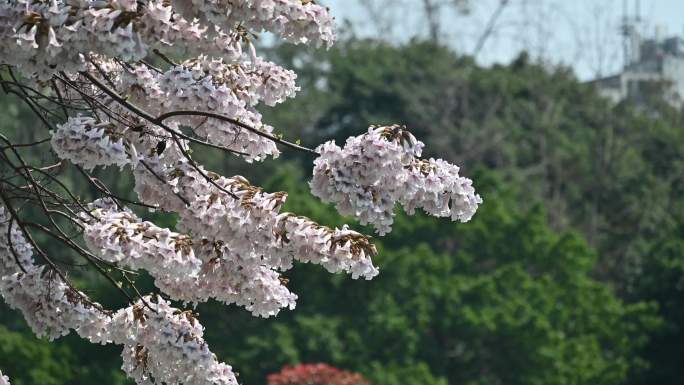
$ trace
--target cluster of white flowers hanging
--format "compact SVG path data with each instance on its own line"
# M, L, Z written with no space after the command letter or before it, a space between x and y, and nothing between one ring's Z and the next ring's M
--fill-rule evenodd
M2 374L1 370L0 373L0 385L10 385L10 381L8 377Z
M123 370L139 384L150 384L153 378L157 383L176 384L219 385L238 384L230 366L218 361L202 338L203 328L191 313L175 309L158 296L148 296L126 308L113 312L90 300L87 295L71 287L48 266L34 264L31 253L32 248L16 225L12 224L4 208L0 207L0 264L2 268L0 280L0 292L9 306L20 311L36 335L52 340L65 335L73 330L80 336L94 343L123 345ZM117 250L111 251L113 256L122 246L112 246ZM112 222L123 222L118 218ZM145 248L138 244L135 248Z
M52 147L58 156L75 164L83 166L87 170L91 170L97 166L117 165L121 167L129 163L129 157L126 152L122 137L117 137L118 133L114 131L109 123L99 124L92 117L70 117L66 123L59 125L57 130L52 133L51 141Z
M0 54L4 61L46 80L59 71L80 71L85 69L84 55L92 52L129 61L144 59L151 49L158 48L183 53L208 54L233 60L242 56L241 38L248 32L273 31L292 42L330 45L334 42L333 21L326 9L312 1L290 0L218 0L198 1L176 0L149 0L141 2L136 0L54 0L44 1L22 0L6 0L0 6L0 35L3 39Z
M256 109L259 104L276 105L297 94L296 74L258 56L252 43L254 33L270 31L291 42L330 46L334 42L333 21L326 8L308 0L7 0L0 3L0 61L11 66L67 109L63 100L82 101L67 120L56 123L50 142L57 156L87 170L114 165L134 176L137 200L148 207L179 214L175 229L166 229L144 220L113 195L85 205L76 200L75 224L82 230L84 243L93 257L118 268L147 271L164 297L191 305L212 300L241 306L257 317L275 316L282 308L294 309L297 298L280 275L296 262L319 264L331 273L346 272L353 278L371 279L379 273L371 259L378 253L368 237L347 227L330 228L293 213L280 212L287 196L284 192L268 193L239 176L226 177L211 173L191 158L192 143L232 152L251 162L279 156L278 139ZM123 345L123 370L139 384L237 384L231 367L217 360L203 339L203 329L194 314L175 308L158 294L141 297L124 310L107 310L70 284L65 275L36 247L7 198L0 207L0 292L8 305L21 312L36 335L55 339L72 331L94 343ZM366 134L349 139L342 149L330 141L317 149L311 192L364 224L372 224L381 235L390 232L397 201L411 215L417 207L434 216L468 222L482 201L468 179L459 175L459 168L440 159L419 159L424 145L401 126L371 127ZM144 59L153 52L168 62L167 68L156 68ZM190 57L174 64L166 55ZM9 383L0 373L0 384Z
M315 162L313 179L310 184L313 193L324 201L334 203L341 214L354 216L363 224L372 224L380 235L385 235L391 231L395 203L400 202L409 214L413 214L416 208L421 208L431 215L466 222L471 219L482 200L475 192L471 180L460 176L458 167L440 159L419 159L424 145L403 127L399 126L371 127L366 134L348 139L343 149L331 141L318 147L321 155Z

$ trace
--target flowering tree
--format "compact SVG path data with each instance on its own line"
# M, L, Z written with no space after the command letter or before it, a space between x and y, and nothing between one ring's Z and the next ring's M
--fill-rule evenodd
M325 364L302 364L292 367L284 367L281 372L274 374L268 375L268 385L371 385L362 375L357 373L347 372Z
M340 147L330 141L313 150L285 140L262 121L256 108L259 104L274 105L296 95L295 74L259 57L252 42L260 32L272 32L293 43L329 46L334 42L333 21L327 10L312 0L7 0L0 3L0 60L4 66L0 80L3 90L22 99L49 132L49 137L32 143L18 143L0 132L0 278L0 293L10 306L20 311L37 336L55 339L73 331L93 343L122 345L123 370L139 384L237 384L232 368L213 355L203 338L203 329L192 311L176 308L172 302L194 305L210 300L242 306L256 316L274 317L282 308L294 308L297 296L289 291L279 273L292 267L294 261L319 264L332 273L347 272L354 278L372 279L379 272L370 259L377 253L369 237L347 228L329 228L295 214L280 212L287 193L267 193L240 176L224 177L207 170L191 156L199 148L223 151L253 162L280 155L278 146L315 155L311 192L326 202L334 203L340 213L351 215L383 235L391 230L394 206L399 202L411 214L417 207L435 216L468 222L482 201L456 167L440 159L420 159L423 145L402 126L374 127ZM50 256L39 237L58 241L116 286L131 304L120 310L105 309L69 281L69 266ZM138 199L128 199L99 180L92 170L109 166L132 175ZM90 203L82 201L59 176L68 167L82 175L82 184L100 195ZM178 213L176 229L167 229L142 219L134 209ZM152 276L158 292L143 296L129 277L142 269ZM38 163L27 158L27 152L44 152L50 146L59 159L56 163ZM113 274L129 282L125 288Z

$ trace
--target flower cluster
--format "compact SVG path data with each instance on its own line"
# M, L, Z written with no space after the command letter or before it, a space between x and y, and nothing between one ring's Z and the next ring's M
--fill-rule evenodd
M149 222L144 222L127 209L119 210L109 201L99 201L92 204L93 210L81 216L84 222L84 238L89 249L106 260L133 269L145 269L155 280L155 285L173 299L194 303L204 302L212 298L228 304L234 303L244 307L255 315L265 317L275 315L282 307L294 308L297 297L285 287L278 273L262 264L261 258L251 254L244 257L239 250L231 251L222 243L212 242L205 239L196 243L191 237L160 228Z
M12 221L4 208L0 204L0 278L16 273L21 269L25 269L33 265L33 247L27 242L17 224Z
M413 214L416 208L420 208L429 214L438 217L450 217L452 221L468 222L477 210L482 201L481 197L475 192L470 179L459 176L460 168L441 159L431 159L425 160L418 160L412 163L408 169L408 174L405 186L406 190L401 202L407 213Z
M277 214L287 198L285 193L267 193L252 185L242 177L227 178L217 176L211 184L195 170L183 163L169 173L168 186L179 186L173 191L190 202L190 206L180 209L179 228L189 233L200 234L209 239L222 242L234 253L257 256L264 263L277 269L286 270L292 266L293 259L322 265L332 272L348 271L355 278L362 276L369 279L377 274L377 269L373 267L371 259L377 252L365 236L347 229L332 229L322 226L306 218L287 213ZM168 193L156 196L173 196Z
M260 114L253 109L252 105L262 101L269 104L276 104L293 95L297 90L294 73L260 60L255 66L249 63L229 65L218 59L212 60L200 57L162 73L155 72L145 65L132 65L128 71L112 70L109 77L129 100L153 115L160 115L166 111L181 110L191 106L204 112L220 114L232 121L189 115L168 118L165 122L175 133L132 117L124 107L115 103L107 96L95 96L102 104L134 121L127 127L114 123L103 117L101 123L95 123L95 119L84 117L72 118L53 133L53 146L60 157L93 167L97 165L136 163L140 159L158 156L168 165L184 158L183 152L188 150L187 140L178 137L179 126L192 126L195 135L208 141L243 154L247 161L261 160L269 156L277 157L280 153L272 141L242 127L247 125L269 135L273 134L273 128L262 123ZM109 67L111 61L96 59L99 67ZM108 147L114 147L110 150L112 159L106 159ZM162 152L158 150L161 143L166 147ZM66 88L63 93L74 92ZM124 149L131 153L127 156Z
M452 220L469 221L482 201L474 191L471 180L460 176L458 167L441 160L419 160L424 145L404 128L396 125L385 127L370 127L367 133L356 137L349 138L342 149L333 142L326 143L317 148L321 155L315 161L313 178L310 184L312 193L324 201L334 203L341 214L355 216L363 224L372 224L380 235L389 234L393 221L395 203L400 202L411 215L416 208L421 208L430 214L438 217L451 216Z
M0 371L0 385L10 385L10 381L8 376L2 374L2 371Z
M372 262L371 258L377 255L377 250L367 237L357 232L350 230L346 225L341 229L333 229L319 225L308 218L286 213L279 216L275 232L277 238L276 247L277 253L285 257L290 256L301 262L319 264L332 273L336 273L344 271L350 274L354 280L362 277L369 280L376 276L379 272Z
M371 385L361 374L344 371L326 364L301 364L293 367L286 366L279 373L268 375L268 385Z
M187 62L187 65L176 66L163 73L158 73L143 65L134 66L133 70L122 74L121 88L127 97L138 106L155 115L160 115L168 111L187 110L190 105L193 110L220 115L228 119L221 119L205 116L188 114L170 117L164 122L177 131L179 126L191 127L195 135L209 142L243 154L247 161L261 160L269 156L277 157L280 153L272 141L257 133L246 129L245 125L269 135L273 135L273 127L263 124L259 113L251 107L260 101L275 104L294 94L298 88L294 85L294 75L277 66L261 62L257 67L250 64L240 65L228 65L219 60L209 61L204 57Z
M201 260L195 257L192 238L157 226L150 222L143 221L128 209L118 209L111 200L99 200L90 205L92 209L88 214L83 213L81 217L84 223L84 239L88 248L105 260L136 270L140 269L148 271L154 278L167 279L181 277L196 277L202 264Z
M296 74L265 60L253 53L248 59L240 53L231 58L200 55L166 71L161 71L146 64L135 63L122 67L99 50L89 54L83 66L75 69L82 70L114 86L120 94L147 112L157 116L169 111L188 110L221 115L227 119L211 118L189 114L170 117L163 122L178 134L181 126L192 128L195 135L207 141L242 154L247 161L261 160L269 156L276 157L280 154L273 142L264 136L273 136L274 128L263 123L261 116L254 108L259 102L272 106L294 96L298 89L295 83ZM119 144L122 137L133 146L129 150L138 152L144 157L161 142L173 148L167 151L175 155L177 161L181 156L177 144L185 140L165 130L143 121L96 87L84 87L83 94L130 121L127 126L112 122L106 114L98 116L96 125L92 118L72 118L55 133L55 147L60 157L78 162L90 161L91 151L108 144L105 138L112 138L112 144ZM121 9L131 18L130 23L134 23L140 15L139 5L124 3L104 7L102 12ZM72 149L66 142L82 136L92 141L85 154L81 154L78 140ZM65 74L70 81L89 85L88 80L79 76ZM61 93L74 96L75 91L60 84ZM152 13L154 2L149 2L144 14ZM112 159L122 163L128 161L123 153L120 158ZM137 162L137 153L133 153L130 161ZM99 133L102 137L102 143L94 143L98 138ZM144 28L152 28L150 23L145 23ZM96 166L98 162L90 162L88 166ZM91 126L97 126L97 130L91 132ZM107 73L107 79L102 78L102 73Z
M88 300L85 294L70 287L51 269L44 266L35 265L33 259L33 249L16 224L12 222L4 207L0 206L0 293L10 307L20 310L34 333L41 337L45 336L52 340L67 334L73 328L83 337L95 343L103 343L108 339L106 328L107 315L98 304Z
M335 39L333 28L334 21L326 9L313 1L291 0L196 0L189 2L174 0L174 6L178 6L184 16L189 19L200 17L224 29L229 29L232 25L240 23L245 27L255 32L268 31L277 33L290 42L299 43L313 42L317 46L322 44L331 45Z
M88 257L119 269L147 270L159 290L173 300L194 304L211 300L242 306L256 316L271 317L284 308L294 309L297 298L282 275L296 262L319 264L331 273L346 272L354 279L370 279L379 274L371 259L378 253L369 238L345 226L333 229L318 224L308 218L281 211L287 194L266 192L239 176L225 177L209 172L191 158L191 143L239 153L248 162L279 156L273 128L263 123L257 105L273 106L297 94L296 74L258 57L251 39L259 31L276 32L291 42L330 46L334 40L333 19L326 8L308 0L8 0L0 2L0 61L13 66L67 110L89 111L86 116L71 117L52 132L51 143L57 156L89 170L99 166L130 166L139 200L151 208L179 214L176 229L164 229L144 220L113 198L94 201L71 219L81 229L88 252L70 244ZM33 260L33 241L15 219L0 205L0 292L9 306L22 312L34 333L53 339L74 332L94 343L123 345L123 370L139 384L236 385L231 367L218 361L203 339L203 328L192 313L173 308L161 295L142 296L127 308L109 312L71 284L46 254L36 248L47 265L36 265ZM420 160L423 144L400 126L373 127L364 135L349 139L343 149L331 142L319 147L311 187L315 195L337 205L339 212L356 216L362 224L372 223L381 235L390 232L395 204L399 201L410 214L418 207L431 214L467 222L482 202L467 179L459 176L459 168L439 159ZM317 381L339 385L367 385L363 378L320 366L299 368L282 377L282 381L302 371ZM168 62L166 68L157 68L143 59L152 51ZM175 64L163 54L193 57ZM63 216L71 217L73 206L66 204Z
M258 255L267 250L274 238L273 231L276 224L276 216L286 199L286 193L267 193L252 185L243 177L235 177L231 178L217 177L213 184L209 184L202 180L197 173L187 169L178 177L178 184L186 188L185 195L190 192L186 190L195 183L199 182L192 198L189 208L180 212L179 228L194 234L201 234L206 238L225 243L231 250L242 251ZM270 263L279 267L288 268L289 264L282 265L271 259Z
M52 132L51 143L53 149L60 158L68 160L75 164L83 166L87 171L99 166L115 165L122 167L130 163L123 139L111 123L98 123L91 117L70 117L66 123L57 126L57 130Z
M189 302L203 302L210 298L244 306L256 316L275 316L280 308L294 307L296 296L288 291L277 272L291 268L294 260L319 264L334 273L346 271L355 279L361 277L370 279L379 273L370 260L378 252L366 237L347 228L333 229L319 225L309 219L288 213L277 214L286 199L286 193L267 193L252 185L242 177L225 178L193 167L187 163L180 163L171 169L164 169L157 164L155 174L164 177L161 181L138 167L136 174L136 190L141 201L158 204L160 208L180 213L178 227L181 231L203 238L201 247L195 247L195 254L204 261L200 275L191 282L177 283L171 280L156 283L161 289L174 298Z
M87 295L69 286L52 267L34 265L29 254L31 250L20 231L12 229L12 241L0 234L0 266L9 267L14 256L6 251L13 246L22 257L22 267L25 272L18 271L19 267L15 265L15 271L4 270L0 282L0 293L10 307L21 311L33 331L39 336L46 336L51 340L68 334L72 330L82 337L94 343L123 345L124 370L140 384L163 383L167 384L228 385L238 384L230 366L218 361L202 337L203 328L191 313L175 309L158 296L145 297L128 307L115 312L108 311L90 300ZM8 216L0 205L0 230L7 234L9 227Z
M261 123L261 115L252 109L248 109L245 102L225 84L215 83L211 76L205 76L203 71L197 69L193 70L178 66L166 72L158 79L160 88L165 97L159 106L162 111L184 110L189 104L200 111L216 113L260 130L268 134L272 134L274 128ZM261 160L268 156L278 156L279 152L272 141L245 129L234 123L208 117L187 115L169 119L174 123L193 127L195 134L213 143L247 154L247 160Z
M40 337L46 337L51 340L67 335L73 329L82 337L94 343L106 343L109 339L107 326L109 318L108 314L97 304L89 301L85 294L70 287L52 269L45 266L31 266L26 268L26 273L21 272L3 277L0 287L0 292L9 306L20 311L35 334Z
M333 22L326 9L313 3L299 0L252 1L176 1L158 0L136 1L132 0L80 1L55 0L47 2L26 0L11 0L0 3L0 37L5 43L0 48L0 59L22 69L25 74L46 80L59 71L71 72L84 70L87 56L92 53L129 60L143 59L152 48L171 49L178 52L202 52L216 54L232 60L242 55L241 41L246 39L245 27L258 31L263 30L275 32L294 42L332 43L334 39ZM236 23L244 26L235 30Z
M225 245L219 242L212 242L205 239L195 250L197 255L203 260L203 266L198 276L180 280L162 280L156 283L163 292L176 299L191 303L206 302L210 297L226 304L235 304L242 306L256 316L267 317L277 315L282 308L294 309L298 297L289 291L285 285L285 281L278 272L261 263L261 259L254 255L244 255L228 249Z
M139 384L165 383L171 385L191 384L204 385L237 385L237 381L231 367L218 361L203 338L203 328L191 312L184 312L170 306L168 302L157 296L147 296L128 308L119 311L112 316L113 339L124 346L122 354L124 371Z
M297 76L293 71L287 70L271 62L266 61L260 57L254 57L249 61L231 64L227 63L221 58L210 58L202 56L185 61L182 66L193 72L195 78L200 74L204 77L209 76L214 84L227 86L240 99L252 107L263 101L266 105L273 106L295 95L299 89L295 83Z

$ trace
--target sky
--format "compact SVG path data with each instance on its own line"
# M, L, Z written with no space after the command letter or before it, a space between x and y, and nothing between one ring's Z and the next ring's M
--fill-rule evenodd
M642 36L651 38L655 37L684 36L684 0L509 0L508 5L503 8L494 28L476 58L483 65L509 62L525 49L535 58L552 65L572 66L579 78L585 80L618 72L623 64L623 40L619 32L624 13L623 8L627 3L628 15L633 18L637 15L637 4L641 18L638 26ZM415 36L427 36L427 24L421 10L422 0L328 0L324 3L329 6L340 24L344 19L351 20L358 35L375 36L380 34L385 38L399 43ZM459 52L472 54L492 15L502 0L471 0L469 15L462 15L447 7L440 9L443 41ZM384 2L391 5L382 7L377 5ZM368 4L373 4L369 13Z

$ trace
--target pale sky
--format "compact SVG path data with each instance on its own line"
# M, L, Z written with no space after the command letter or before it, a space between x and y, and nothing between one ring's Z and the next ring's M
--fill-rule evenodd
M554 64L561 63L572 66L581 79L589 79L599 74L605 75L618 71L622 65L622 39L619 32L623 14L623 2L627 2L630 16L635 14L637 0L509 0L509 5L504 8L493 32L478 56L478 61L485 66L496 62L507 63L523 49L528 50L533 56ZM398 43L416 35L427 36L427 26L422 15L421 0L389 0L390 7L376 8L376 19L371 18L362 4L374 4L373 0L326 0L340 24L346 18L353 22L360 34L377 35L379 25L386 37ZM484 31L488 21L501 0L471 0L471 14L465 17L445 8L441 13L446 42L459 52L472 53L477 41ZM654 37L657 33L662 37L676 35L684 37L684 0L640 0L641 28L643 36ZM378 18L386 19L377 23Z

